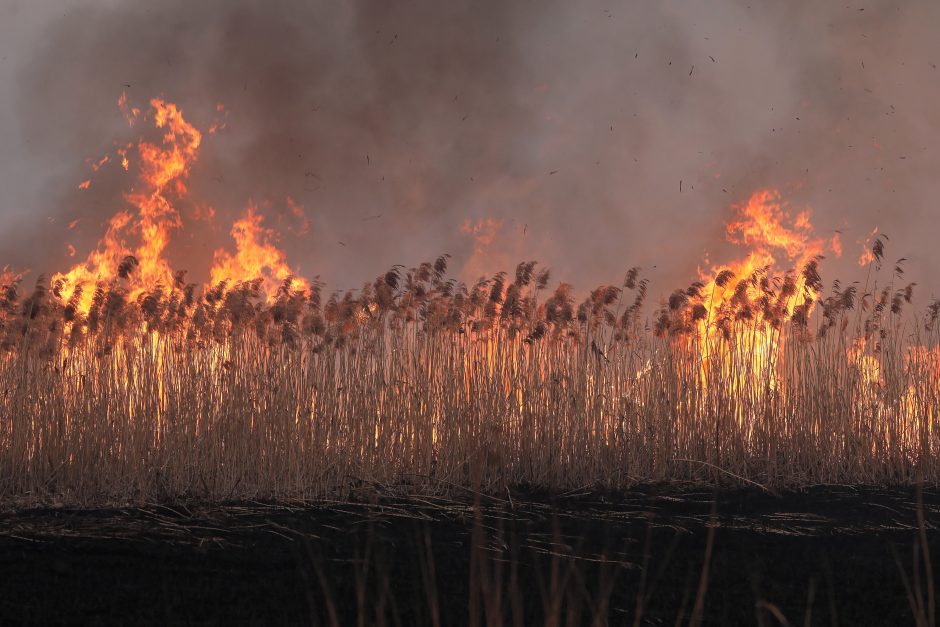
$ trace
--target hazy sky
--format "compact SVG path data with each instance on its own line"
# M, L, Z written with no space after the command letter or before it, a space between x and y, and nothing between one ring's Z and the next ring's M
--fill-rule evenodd
M69 265L68 244L83 258L103 232L102 223L119 208L129 180L115 172L101 177L86 194L76 186L91 175L86 161L137 137L114 104L123 90L139 106L158 94L180 105L188 119L205 129L221 102L229 113L227 130L206 140L190 181L196 201L217 210L212 223L194 220L195 207L180 207L185 225L168 252L198 276L208 268L212 249L229 244L228 229L250 201L261 204L294 265L306 275L322 274L335 287L353 287L397 262L410 265L449 251L466 276L538 258L562 279L584 284L618 281L629 266L643 265L662 293L691 278L706 255L718 262L738 254L722 237L731 206L762 186L779 188L796 211L810 207L817 232L825 238L841 229L845 254L825 275L849 278L862 241L875 225L890 236L888 257L908 257L911 274L927 284L940 259L937 244L940 126L940 3L929 0L902 2L573 2L560 0L346 1L152 0L0 0L0 262L49 272ZM286 198L301 206L311 228L302 235ZM475 242L473 228L491 244Z

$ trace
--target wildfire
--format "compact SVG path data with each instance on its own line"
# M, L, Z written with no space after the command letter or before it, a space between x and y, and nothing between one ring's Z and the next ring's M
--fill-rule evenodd
M140 176L145 188L142 192L128 195L127 199L139 210L138 226L141 244L134 253L140 264L138 276L139 290L152 289L159 285L170 285L174 275L163 254L168 243L171 230L181 227L180 215L170 200L170 194L176 194L179 198L186 195L185 181L196 156L202 137L201 133L185 121L176 105L155 99L150 102L154 110L154 123L157 128L166 130L161 145L145 142L139 143Z
M97 284L107 284L119 279L119 267L126 258L133 257L137 260L135 275L129 294L131 298L160 285L172 285L173 274L163 254L170 239L171 231L181 226L179 214L172 201L186 194L185 180L196 157L202 137L200 132L185 120L176 105L159 99L152 99L150 112L155 128L165 131L159 144L141 140L137 146L140 188L125 195L125 199L135 211L119 211L109 221L107 231L96 248L85 260L68 271L54 276L53 280L64 300L69 300L80 290L76 305L78 312L87 313L92 305L94 289L87 289ZM125 237L134 234L139 243L134 249L127 245ZM122 97L122 106L126 106L126 97ZM82 185L87 189L90 180Z
M863 250L858 259L858 265L863 267L871 263L876 260L871 244L873 239L877 236L879 228L875 227L863 243L861 241L857 242L862 245Z
M686 322L668 323L668 313L661 314L659 329L669 324L678 327L691 326L701 354L701 377L706 377L710 367L725 369L735 360L744 360L746 364L738 377L742 385L748 380L767 380L772 387L777 385L778 352L783 321L797 319L805 324L819 295L820 285L814 280L815 266L827 251L841 255L841 242L837 233L828 240L814 235L809 208L794 214L777 189L759 189L744 204L734 207L735 216L726 226L727 241L750 247L746 257L711 268L709 274L699 270L699 281L686 291L674 293L670 300L669 310L685 310ZM778 268L778 259L785 259L788 268Z
M108 222L106 231L96 247L83 261L64 273L54 275L53 284L62 301L71 302L78 313L87 314L92 306L96 286L123 286L129 299L175 284L174 273L165 256L173 232L183 227L178 207L188 196L187 181L198 154L203 134L186 120L176 104L157 98L151 100L149 109L144 111L129 104L126 94L122 94L117 103L131 125L147 119L162 135L158 142L142 140L117 148L117 161L125 171L130 171L131 159L136 162L137 184L123 197L130 207L117 211ZM287 279L292 289L306 289L307 283L301 279L295 279L283 252L274 246L274 232L262 226L262 217L250 206L246 214L231 227L237 250L233 255L222 249L216 251L210 275L213 285L223 281L233 284L261 278L264 295L272 298ZM109 155L91 164L95 172L112 161ZM197 217L214 214L214 210L207 208L196 211ZM214 123L210 129L213 133L224 128L224 123ZM79 185L82 190L90 188L91 179ZM301 210L289 200L290 209L296 214ZM78 223L76 219L69 226L70 230ZM219 104L216 112L225 113Z
M781 270L776 267L778 257L782 252L792 268L801 268L813 259L821 257L828 251L841 255L841 244L838 234L828 240L815 236L810 219L810 210L804 210L793 216L777 189L762 189L753 193L745 204L736 208L736 217L729 222L726 228L727 238L730 242L749 246L750 250L745 258L711 268L710 275L698 271L704 286L701 292L709 295L705 306L712 321L717 319L717 311L743 290L753 301L759 298L759 285L752 285L746 282L757 274L772 278L770 273ZM803 293L806 286L805 277L795 278L791 296ZM784 304L786 314L792 314L798 303L796 298L789 298ZM718 280L723 274L724 280Z
M810 209L793 210L776 189L759 189L737 207L725 229L727 241L748 248L744 257L699 272L699 280L686 290L676 290L660 312L655 334L695 345L694 353L700 356L702 379L714 367L724 370L743 359L731 380L744 386L745 380L767 381L775 388L785 321L805 325L820 296L821 285L815 266L826 253L842 254L840 235L820 237L814 232ZM159 140L119 145L114 158L107 156L90 164L95 172L112 162L129 171L133 161L138 182L124 197L128 205L111 216L104 236L81 264L53 277L54 293L78 314L87 315L98 292L118 292L130 301L181 286L165 256L172 234L184 225L179 206L188 199L187 183L204 135L185 119L176 104L154 98L146 112L131 106L123 94L118 103L130 123L149 122L161 134ZM257 205L251 204L231 228L234 249L218 248L213 255L208 287L233 288L251 283L259 296L273 302L284 292L307 292L311 286L293 270ZM473 239L473 253L465 270L477 270L476 263L493 256L503 221L483 219L462 224L461 232ZM526 310L519 303L519 290L530 282L531 265L505 294L511 305L502 306L503 280L501 274L491 287L483 278L474 289L491 293L483 317ZM587 319L619 300L623 290L608 287L593 291L588 304L581 306ZM868 384L876 384L883 375L861 344L848 354L848 360L859 365ZM302 208L291 198L286 198L287 208L299 226L288 229L301 236L310 228ZM213 208L196 201L186 220L212 220ZM544 306L554 312L568 297L558 293ZM645 281L635 306L629 307L622 320L635 316L646 289ZM375 303L354 310L368 319ZM210 134L225 128L224 119L208 128ZM623 287L632 291L637 286L635 274ZM398 283L397 275L383 279L387 287ZM606 312L616 327L617 314ZM605 351L595 345L596 354L606 357ZM217 113L228 114L220 104ZM613 335L626 336L621 328ZM87 190L92 181L81 184Z
M236 253L232 255L222 248L216 251L210 281L213 286L224 281L230 285L245 280L262 279L262 290L268 298L274 298L279 288L287 282L291 290L306 290L308 285L303 279L297 278L286 262L286 255L272 243L274 236L273 230L261 226L263 219L251 205L243 217L233 225L231 232L236 244Z
M802 211L792 219L778 190L762 189L753 193L746 204L738 209L738 216L726 226L728 241L752 246L761 251L776 249L784 251L789 259L800 258L804 259L822 252L822 242L812 239L812 229L809 210Z
M19 283L25 275L25 272L17 272L13 270L8 266L3 266L0 270L0 287L12 286Z
M448 275L448 254L412 268L396 265L359 289L322 298L320 281L298 279L259 205L251 204L230 229L233 245L214 250L204 290L170 269L170 238L187 222L216 223L214 208L190 197L187 186L203 137L173 103L154 98L145 112L130 106L123 95L119 103L130 123L159 137L116 146L115 156L89 162L93 170L119 167L137 176L94 249L76 266L20 296L20 274L0 270L0 382L18 393L0 395L0 410L20 421L3 436L21 456L15 468L52 473L16 485L67 485L99 487L90 472L109 462L119 477L178 477L181 491L193 486L188 459L222 460L236 483L267 469L254 493L285 480L280 470L317 472L287 480L306 487L310 477L347 476L335 460L422 472L457 476L473 458L510 476L553 455L586 465L574 475L567 466L518 476L527 481L556 475L576 485L607 481L610 468L626 468L623 475L702 478L687 462L763 480L840 480L847 464L856 464L848 476L902 477L938 448L936 423L940 356L940 299L929 307L920 336L910 333L901 315L914 286L878 285L885 236L870 234L873 290L833 282L832 296L823 297L818 265L823 254L841 254L841 237L815 234L809 209L794 210L775 189L760 189L736 207L724 233L729 242L747 248L737 259L699 271L699 280L665 298L651 325L644 310L649 282L632 267L621 285L598 285L578 304L570 284L549 288L550 273L531 260L468 284ZM501 220L483 219L460 226L471 254L464 276L504 262L515 236ZM287 197L287 230L301 236L310 228L302 206Z

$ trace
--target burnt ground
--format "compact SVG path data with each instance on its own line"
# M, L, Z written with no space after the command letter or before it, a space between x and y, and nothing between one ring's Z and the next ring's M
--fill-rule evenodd
M534 625L558 615L561 624L590 624L593 616L606 616L611 624L631 624L639 612L642 624L670 625L693 616L711 529L713 543L701 613L705 624L816 624L820 625L913 624L914 616L905 583L927 591L921 554L915 580L914 549L919 534L915 488L817 487L775 496L758 491L653 486L622 493L548 494L518 489L495 497L423 498L373 494L353 502L322 502L314 505L247 503L212 505L193 503L96 510L53 508L6 512L0 518L0 624L362 624L415 625L426 624L459 625L499 617L504 624ZM933 563L940 567L940 490L924 490L925 531Z

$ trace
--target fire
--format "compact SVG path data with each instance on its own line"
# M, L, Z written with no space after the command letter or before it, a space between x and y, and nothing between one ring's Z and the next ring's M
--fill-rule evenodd
M102 158L95 162L92 162L89 158L88 162L93 172L97 172L105 165L110 162L111 158L109 154L102 157Z
M143 141L138 145L141 178L145 186L143 192L127 196L128 200L139 209L139 227L141 244L135 254L140 264L138 279L141 289L152 289L159 285L171 285L174 273L162 255L168 243L171 230L179 228L181 224L179 214L169 199L169 191L181 197L186 195L185 181L196 156L202 138L201 133L185 121L176 105L155 99L150 102L155 112L154 123L157 128L166 130L161 146Z
M841 257L843 252L841 240L839 233L837 232L832 237L829 244L831 249L837 257Z
M779 191L774 189L762 189L753 193L745 204L736 208L736 217L727 224L726 231L727 238L730 242L749 246L750 250L745 258L711 268L711 274L707 275L700 270L699 275L704 284L703 293L709 295L706 307L709 314L708 318L714 321L720 308L731 300L740 285L758 273L767 275L771 272L781 270L776 267L778 257L783 253L792 268L801 268L813 259L823 256L828 250L841 255L841 244L837 233L831 240L815 237L810 219L811 213L807 208L793 217ZM795 280L793 296L803 292L806 280L802 277ZM792 298L784 303L786 314L792 314L795 306L799 305L796 298ZM731 280L720 285L715 281L724 272L731 272ZM753 299L758 299L757 286L748 286L746 292Z
M728 223L726 229L729 241L736 244L745 244L761 250L778 249L784 251L789 259L806 255L813 227L810 223L808 210L800 212L795 218L791 218L785 204L781 199L779 190L764 189L754 192L744 206L739 208L737 218Z
M85 314L92 305L94 286L126 282L130 300L151 291L174 284L174 275L165 254L173 233L183 226L178 204L189 195L186 184L202 141L203 134L186 120L177 105L160 99L153 99L146 114L128 104L126 95L122 94L118 105L132 124L141 119L151 119L154 128L162 131L161 142L143 141L118 148L119 163L124 170L130 170L129 152L135 150L139 184L124 196L131 208L119 211L109 220L106 233L85 260L68 271L53 277L62 299L67 302L76 294L76 311ZM253 205L231 228L237 251L233 255L224 249L216 250L209 280L214 285L224 281L230 284L261 278L263 294L272 298L287 280L293 290L306 290L307 282L297 278L287 263L285 254L274 245L274 231L262 226L263 218ZM194 220L214 216L214 210L197 205ZM302 219L302 209L289 198L288 205L294 215ZM130 256L138 262L120 274L119 267ZM106 157L93 164L95 171L110 162L110 158ZM225 127L217 123L212 125L213 133ZM304 219L300 232L306 232L308 225ZM83 190L90 186L90 180L82 184ZM221 113L225 110L220 104L216 110ZM69 226L70 230L78 223L76 219ZM127 243L132 237L136 245Z
M491 218L480 219L473 223L466 219L460 227L461 233L472 236L474 240L474 254L484 254L487 248L492 244L496 236L503 226L503 220L499 220Z
M769 381L772 386L777 384L776 370L783 322L793 319L795 312L803 322L810 314L820 288L803 269L814 265L828 251L841 255L841 243L837 234L829 240L814 235L809 208L794 214L777 189L759 189L744 204L734 207L735 217L726 225L726 238L733 243L748 246L750 250L744 258L713 267L708 274L699 269L699 281L690 291L670 297L670 308L679 301L692 304L688 315L701 351L701 375L705 378L709 367L726 368L736 359L744 359L747 363L740 377ZM780 258L787 262L787 268L778 268ZM718 361L709 366L716 356Z
M0 271L0 364L13 388L40 392L0 396L0 406L28 427L3 436L21 450L21 467L53 473L22 485L57 485L69 471L79 486L97 485L87 473L105 461L126 477L164 477L153 469L184 463L164 474L191 486L188 459L222 460L239 482L259 460L264 468L308 468L290 459L320 460L324 451L354 465L380 450L408 473L447 476L482 455L517 460L505 469L531 467L536 478L547 450L599 470L602 481L636 456L654 478L676 473L673 462L698 462L746 478L840 480L844 461L877 474L883 462L895 465L890 480L905 476L911 461L938 450L936 422L940 357L940 300L931 305L924 323L927 345L917 348L900 314L914 285L856 295L856 286L834 283L833 295L822 299L818 263L824 254L842 254L842 239L815 234L810 209L793 209L776 189L760 189L734 209L724 235L747 250L739 258L698 272L700 280L669 295L651 326L643 309L649 283L633 267L621 285L599 285L578 305L566 282L546 293L551 275L531 261L467 284L448 276L448 255L414 268L394 266L358 291L336 292L323 302L320 281L297 278L259 204L250 204L230 230L234 245L214 250L204 290L171 270L171 237L194 220L216 223L214 208L189 196L188 183L204 137L175 104L154 98L143 112L120 98L121 110L149 138L116 146L116 157L93 162L98 167L121 168L138 176L106 224L104 236L82 262L19 298L19 273ZM501 264L518 239L503 221L489 218L461 225L471 257L464 274ZM310 227L302 206L287 197L288 231L302 236ZM595 481L594 469L571 474L565 461L556 473L578 486ZM884 252L882 236L872 232L870 254L877 272ZM824 435L810 464L801 460L814 435ZM82 430L85 424L106 426L95 441ZM346 472L331 462L317 475ZM868 461L867 451L891 456ZM304 476L287 480L306 487Z
M819 298L821 285L815 272L817 262L827 253L842 254L842 243L838 232L828 239L814 233L811 208L792 209L778 190L769 188L756 190L745 202L733 207L733 216L724 229L728 241L748 248L744 257L699 272L700 281L672 295L657 324L657 334L664 330L697 343L703 379L711 367L725 368L737 359L747 360L737 376L775 382L785 321L805 323ZM112 162L129 171L132 159L139 180L124 197L129 206L114 213L97 247L80 263L53 278L56 294L81 314L88 314L97 288L120 290L131 300L178 284L166 256L172 234L184 226L179 207L188 197L187 183L204 135L185 119L177 104L154 98L146 112L130 105L123 93L118 103L130 123L149 122L161 135L158 141L139 140L136 144L118 145L115 160L107 156L91 164L94 172ZM209 285L230 287L258 280L260 296L274 301L282 291L305 292L311 287L290 265L257 205L251 204L230 229L235 249L215 249L209 274ZM500 255L503 221L487 218L463 223L459 230L473 240L472 256L463 271L477 271L482 261ZM859 364L867 383L875 384L882 375L875 360L860 349L849 351L848 359ZM288 196L287 208L299 226L288 229L300 236L310 227L302 207ZM215 213L212 207L195 202L187 220L212 220ZM225 128L224 118L208 128L209 135ZM222 104L215 112L228 116ZM81 184L86 190L92 181Z
M117 103L119 108L125 116L129 126L133 126L140 116L141 112L140 108L129 106L126 92L122 92L118 99Z
M753 193L746 204L738 209L738 216L727 225L726 229L728 240L734 243L742 243L762 252L782 250L790 260L800 264L812 257L825 252L826 244L822 239L813 238L813 229L810 220L810 210L805 210L792 217L778 190L762 189Z
M868 344L865 338L861 337L854 340L851 348L847 349L847 355L849 362L855 364L862 382L866 389L875 386L879 386L883 385L883 377L879 360L876 357L866 350Z
M135 211L119 211L110 219L106 234L85 260L68 271L53 277L53 284L58 285L63 299L69 300L80 285L83 289L77 308L80 313L87 313L91 307L94 289L85 289L99 283L109 284L119 279L118 269L124 259L132 255L137 262L129 293L131 299L160 286L172 285L173 273L163 254L169 242L171 232L181 226L180 216L172 201L187 195L185 181L196 158L202 138L201 133L184 119L181 112L175 104L154 98L150 102L154 127L164 131L160 144L141 140L136 147L139 160L139 187L124 197ZM124 237L134 234L139 244L133 248L128 246ZM119 105L127 111L126 96L122 95ZM139 110L129 108L135 120L140 116ZM125 152L122 156L122 164L127 158ZM91 181L82 184L86 189Z
M872 248L871 243L878 233L878 227L875 227L863 243L860 241L857 243L862 244L863 249L858 260L858 265L864 267L876 260Z
M0 289L18 284L26 274L25 272L17 272L13 270L8 266L3 266L0 270Z
M297 277L287 264L285 254L273 244L274 234L272 230L262 226L263 219L254 206L249 206L244 216L233 225L231 232L236 244L236 251L234 255L223 249L216 250L210 276L211 285L216 285L224 281L231 285L243 281L262 279L262 290L269 298L273 298L281 286L288 282L291 290L306 290L308 286L306 281Z
M53 276L53 285L62 282L63 286L61 293L63 301L69 301L78 291L77 310L82 313L87 313L91 306L94 294L94 285L99 282L106 282L114 279L119 265L125 255L126 248L121 234L132 220L132 216L126 212L118 212L109 220L107 232L99 242L97 248L89 254L85 262L74 267L67 274L57 274Z

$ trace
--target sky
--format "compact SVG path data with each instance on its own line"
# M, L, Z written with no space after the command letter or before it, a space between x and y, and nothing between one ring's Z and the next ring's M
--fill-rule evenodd
M696 278L696 270L743 254L724 235L735 206L759 188L778 188L794 214L807 209L819 237L841 236L844 254L825 261L825 278L865 279L855 262L872 228L889 235L887 258L907 257L908 274L928 293L940 292L933 270L940 262L936 238L940 112L940 3L923 0L905 2L717 1L610 2L547 0L366 1L0 0L0 264L49 273L66 268L91 251L131 183L117 171L99 175L88 191L77 185L92 176L88 162L137 137L115 105L122 92L139 107L158 95L178 104L189 121L206 130L224 105L226 130L206 138L190 178L193 205L180 208L183 224L167 253L196 277L209 269L213 250L231 245L229 228L251 203L258 206L296 269L306 276L320 275L334 288L353 288L397 263L412 265L450 252L455 273L468 280L532 258L553 269L554 277L586 287L620 280L631 266L642 266L659 294Z

